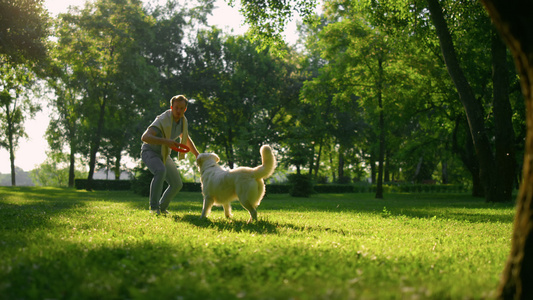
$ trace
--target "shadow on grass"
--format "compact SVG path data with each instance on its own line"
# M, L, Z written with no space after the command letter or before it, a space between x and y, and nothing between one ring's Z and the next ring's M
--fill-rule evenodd
M294 198L284 194L268 194L263 200L258 211L297 212L337 212L373 214L387 217L394 216L404 216L412 218L435 218L457 220L478 223L512 223L514 215L514 203L487 203L481 198L475 198L467 194L407 194L403 193L385 194L385 199L375 199L375 194L367 193L365 194L320 194L307 198ZM62 211L86 207L88 201L97 201L119 203L126 205L132 209L148 209L148 199L137 195L129 191L107 191L89 192L70 189L23 187L0 187L0 217L5 220L18 217L32 219L31 223L38 223L42 225L49 217ZM204 223L195 216L186 216L181 219L196 226L215 227L221 230L231 230L264 233L275 233L279 227L287 228L287 224L280 225L260 218L257 224L247 224L245 220L220 220L206 221L212 223ZM172 201L170 210L182 213L194 211L201 211L202 198L200 193L182 192ZM237 210L239 206L236 201L232 206ZM31 228L31 224L23 224L27 228Z
M1 221L0 228L6 230L31 230L45 227L50 221L51 217L75 208L81 208L86 206L84 200L76 190L66 189L44 188L20 187L0 188L0 219Z
M256 221L248 223L247 221L234 219L210 219L208 218L200 219L198 215L187 214L180 216L173 216L174 221L179 222L185 222L200 228L213 229L220 231L229 231L238 233L245 232L263 234L277 234L280 228L290 228L296 230L303 230L305 228L291 224L281 224L277 222L273 222L267 219L260 218Z
M357 194L320 194L307 198L293 198L281 195L271 195L263 200L260 209L262 211L334 212L343 212L347 213L380 215L384 217L402 216L421 219L434 218L455 220L476 223L513 223L515 202L495 203L488 203L482 198L477 198L467 194L409 194L405 193L385 194L384 199L376 199L374 194L368 193L359 193Z

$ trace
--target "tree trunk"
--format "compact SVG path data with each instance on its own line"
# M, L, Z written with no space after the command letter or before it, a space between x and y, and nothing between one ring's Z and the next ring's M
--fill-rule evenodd
M458 92L462 104L465 110L480 167L480 177L483 183L485 190L485 197L488 202L495 202L502 200L497 198L496 183L498 179L495 166L494 157L491 150L491 145L485 129L483 108L475 97L471 87L468 82L460 66L449 30L443 15L442 9L438 0L427 0L430 16L432 21L435 26L441 49L445 63L451 78Z
M472 191L472 196L477 197L484 197L484 188L479 176L479 164L477 159L475 156L475 152L473 148L472 136L468 131L466 134L466 138L464 142L464 148L459 146L458 136L459 130L465 128L461 124L467 122L460 116L456 118L452 136L452 149L454 153L458 154L461 160L470 173L472 177L473 186Z
M324 138L321 137L320 140L319 144L319 148L317 157L317 161L315 167L315 181L319 180L318 179L319 168L320 168L321 155L324 142Z
M74 178L76 177L76 173L74 172L75 168L76 159L74 150L71 145L69 158L70 160L70 164L68 170L68 187L74 187Z
M16 177L15 158L14 149L12 141L12 137L9 137L10 141L9 142L10 163L11 175L11 184L12 186L16 186Z
M73 139L71 139L70 148L69 160L70 160L69 168L69 172L68 187L70 188L74 187L75 173L75 147L72 145L74 144Z
M447 172L448 165L446 161L446 160L443 159L442 163L441 161L442 168L441 166L442 174L441 178L442 184L448 184L448 170Z
M14 130L14 126L13 121L14 123L14 117L13 116L14 112L11 112L9 104L6 107L7 130L8 145L8 149L10 157L11 181L11 186L16 186L16 173L15 166L14 141L14 137L15 135Z
M332 182L336 182L336 173L332 167L331 173L332 175ZM331 153L334 153L330 151L330 165L332 166L334 165L333 160L333 154Z
M104 92L103 100L100 106L99 119L97 129L91 144L90 155L89 167L89 171L87 183L86 188L88 191L92 191L93 178L96 166L96 155L99 149L100 142L101 136L104 126L105 111L107 102L107 94L108 93Z
M493 22L513 54L517 71L520 77L521 85L525 100L527 129L523 170L523 178L516 204L517 209L515 217L511 247L511 251L504 270L502 276L498 290L498 299L533 299L533 250L533 21L533 1L491 0L482 0Z
M383 103L382 95L383 77L383 62L381 58L378 58L378 98L379 120L379 129L380 133L379 136L379 146L378 169L378 175L376 193L375 197L379 199L383 199L383 168L385 148L385 131L384 126Z
M114 155L115 161L114 159L113 171L115 178L115 180L119 180L122 172L121 168L122 152L121 150L118 150L114 153L117 153Z
M371 183L374 184L376 183L376 176L377 178L376 171L376 162L374 158L374 154L372 154L370 155L370 159L371 177ZM374 152L373 150L372 152Z
M344 147L342 146L341 145L338 154L338 169L337 167L338 173L338 177L339 181L342 181L344 176L344 168L345 164L344 159Z
M491 50L492 48L493 84L493 109L495 129L495 157L496 171L500 178L496 183L496 197L502 201L512 201L513 184L516 172L515 136L512 121L512 110L509 99L509 82L506 47L500 37L495 33L493 33Z
M234 169L234 165L235 161L234 162L233 147L233 141L234 137L232 128L231 124L227 124L229 125L228 133L228 137L227 137L225 150L228 162L228 165L230 169Z
M313 141L311 144L311 155L309 158L309 167L308 176L309 180L312 180L312 176L314 168L315 158L315 146Z
M390 176L390 164L389 166L390 158L389 160L390 155L389 151L386 151L385 154L384 171L384 182L389 182L391 181Z
M480 173L480 169L479 162L476 156L471 134L468 133L466 136L464 156L463 162L467 165L467 169L471 172L473 186L472 187L472 197L485 197L486 191L484 186L484 182L481 180Z
M413 179L414 182L419 183L421 182L419 175L422 167L423 161L423 156L421 156L418 163L417 164L417 168L416 166L415 173Z

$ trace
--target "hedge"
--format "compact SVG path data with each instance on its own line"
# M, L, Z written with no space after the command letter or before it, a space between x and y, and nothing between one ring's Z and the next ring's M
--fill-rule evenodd
M383 186L385 193L459 193L468 192L470 188L464 185L412 184L387 184ZM93 190L132 190L136 193L143 196L149 196L149 191L151 178L142 180L138 178L131 181L127 180L93 180ZM316 184L312 186L312 193L324 194L333 193L376 193L376 185L364 184ZM266 192L272 194L290 194L295 192L294 186L290 184L267 184ZM196 182L184 182L182 191L189 192L201 192L201 184ZM86 189L87 179L75 179L75 185L76 189Z
M92 190L129 190L133 187L130 180L100 180L92 179ZM87 189L87 179L75 179L75 189Z

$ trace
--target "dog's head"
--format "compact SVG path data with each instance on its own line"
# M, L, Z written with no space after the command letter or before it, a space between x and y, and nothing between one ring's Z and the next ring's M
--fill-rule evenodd
M196 160L198 166L200 171L202 171L208 167L211 166L216 165L220 160L220 159L217 154L211 153L202 153L200 154L199 154Z

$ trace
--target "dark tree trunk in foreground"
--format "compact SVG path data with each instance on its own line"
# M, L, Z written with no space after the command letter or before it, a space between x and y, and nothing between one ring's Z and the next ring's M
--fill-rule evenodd
M523 170L523 178L517 200L517 209L514 222L511 251L501 278L498 294L499 299L533 299L533 171L533 21L533 1L505 0L481 0L498 30L512 53L520 78L522 90L525 98L527 130Z

